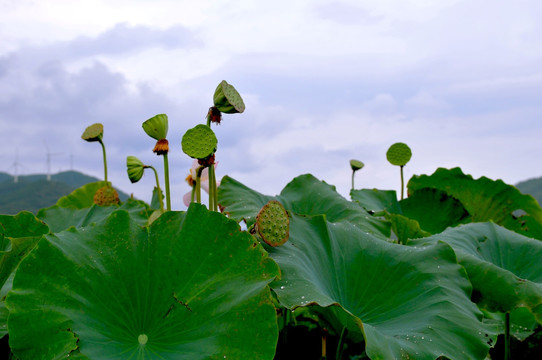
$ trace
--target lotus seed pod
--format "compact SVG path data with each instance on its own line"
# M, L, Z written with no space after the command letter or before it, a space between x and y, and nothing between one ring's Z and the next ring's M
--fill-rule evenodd
M271 246L276 247L284 244L289 239L289 219L288 214L281 203L275 200L270 200L259 212L256 217L255 229L264 242Z
M101 206L109 206L119 204L120 200L117 192L110 183L98 189L93 198L95 204Z
M217 87L213 97L214 105L220 112L229 114L238 113L242 113L245 109L245 105L240 95L234 87L223 80Z
M96 123L87 127L83 133L81 137L84 140L89 142L93 142L100 141L103 137L103 125L100 123Z
M362 169L364 167L364 163L358 160L356 160L352 159L351 161L350 159L350 164L353 171L356 171Z
M144 173L144 169L145 167L144 165L137 157L133 156L127 156L127 162L126 160L127 167L127 171L129 178L132 183L135 183L139 181L142 177Z
M145 132L150 136L156 140L166 139L168 131L168 118L166 114L159 114L145 121L142 125Z
M217 139L215 134L208 125L199 124L185 133L182 139L182 150L189 156L196 159L205 159L214 153L217 148Z
M387 159L392 165L402 166L406 165L411 158L412 154L411 149L405 144L399 142L391 145L386 154Z

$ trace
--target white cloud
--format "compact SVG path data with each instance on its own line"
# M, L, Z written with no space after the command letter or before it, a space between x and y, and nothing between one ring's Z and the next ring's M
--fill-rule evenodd
M180 150L180 139L185 130L203 121L216 85L224 78L236 86L244 98L248 110L242 115L226 115L223 124L214 128L219 138L219 176L229 174L262 192L277 193L295 175L308 171L334 185L345 195L350 187L349 159L358 158L367 164L357 176L360 186L398 189L398 171L384 160L386 149L397 140L410 144L414 154L405 175L433 172L437 166L461 166L476 176L487 175L513 182L541 175L534 163L542 150L539 145L541 105L537 96L542 83L542 46L538 40L541 24L537 16L542 6L532 0L509 3L454 1L285 1L269 2L185 1L52 1L4 3L0 16L0 130L3 137L0 152L9 159L18 147L21 162L36 173L44 170L44 135L52 152L63 151L67 156L53 158L53 169L67 169L69 152L83 171L102 176L100 151L79 139L80 134L92 121L105 124L111 177L121 188L147 199L155 179L149 174L142 184L130 185L125 172L125 155L135 155L154 163L161 173L162 161L150 152L154 143L140 130L141 122L158 113L169 114L174 207L180 207L180 198L188 189L184 179L191 162Z

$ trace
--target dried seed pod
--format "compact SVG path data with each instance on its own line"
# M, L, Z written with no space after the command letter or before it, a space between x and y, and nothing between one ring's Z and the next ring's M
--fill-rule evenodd
M93 198L95 204L101 206L109 206L119 204L120 200L117 191L112 187L110 183L109 183L104 186L98 189Z

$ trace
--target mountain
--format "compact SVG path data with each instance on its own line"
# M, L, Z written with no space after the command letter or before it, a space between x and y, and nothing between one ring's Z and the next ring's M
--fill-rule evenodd
M523 181L515 185L522 193L532 195L538 202L542 207L542 177L538 177L540 178L535 178Z
M0 173L0 214L16 214L21 211L26 210L35 213L40 209L54 205L60 197L67 195L77 188L91 182L101 181L102 180L74 171L67 171L52 175L49 182L46 175L42 174L19 176L16 184L14 181L14 177L5 173ZM121 201L126 200L129 196L117 189Z

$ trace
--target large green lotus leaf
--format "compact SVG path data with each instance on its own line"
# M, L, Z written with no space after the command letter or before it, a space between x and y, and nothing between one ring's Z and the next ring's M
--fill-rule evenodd
M463 223L471 221L470 215L461 202L444 192L433 188L423 188L416 191L407 198L399 202L403 215L418 221L422 229L432 234L440 233L449 227L453 227Z
M439 168L431 176L425 175L412 177L407 185L409 194L425 188L431 188L443 191L461 202L464 207L472 217L472 222L481 222L492 221L509 229L542 240L542 209L532 196L522 194L518 189L499 180L494 181L485 177L474 180L472 176L463 174L460 168L447 169Z
M398 204L396 192L392 190L364 189L360 189L358 190L351 190L350 194L352 201L356 202L365 209L370 212L377 213L382 211L386 211L397 214L402 214L402 210Z
M353 201L357 203L366 210L371 213L384 216L390 223L393 234L389 240L397 240L401 243L406 243L407 239L423 237L431 235L422 229L416 220L408 218L402 215L402 210L397 199L396 192L392 190L364 189L358 190L351 190L350 194Z
M351 335L364 334L367 354L372 359L434 359L442 355L452 359L483 359L489 350L488 339L493 337L492 329L481 322L482 314L474 303L470 301L471 287L463 268L457 264L454 252L450 246L442 242L429 247L413 248L381 241L379 237L369 234L347 222L330 223L323 216L305 217L293 215L290 224L290 240L282 246L268 249L270 256L280 265L282 277L271 285L283 305L290 308L315 304L333 311Z
M279 273L278 267L248 233L240 231L238 224L219 213L207 211L203 205L192 204L186 212L166 212L149 227L140 227L126 211L117 210L101 223L44 237L19 266L6 302L9 312L10 347L20 359L59 359L80 352L80 358L99 359L273 359L278 335L275 311L267 284Z
M138 200L129 199L120 205L104 206L92 205L88 208L75 209L56 205L38 211L37 217L47 224L53 233L59 232L67 229L72 226L77 227L83 227L102 220L109 216L113 212L117 210L126 210L135 221L141 225L145 225L152 211L146 204Z
M89 183L76 189L71 193L67 195L60 198L59 199L56 204L60 207L66 207L78 209L88 208L95 204L93 200L96 191L105 185L103 181Z
M4 336L7 332L7 318L9 313L5 306L4 300L6 295L11 288L13 274L21 260L26 254L32 250L41 237L49 232L49 228L43 222L39 220L30 212L24 211L16 215L0 215L0 235L2 246L0 253L0 338Z
M474 299L481 308L496 312L507 312L522 307L528 308L538 321L542 325L542 243L538 240L529 238L492 223L473 223L449 229L440 234L425 238L412 241L408 244L417 245L444 241L454 248L459 262L465 267L475 292Z
M390 221L392 228L393 233L396 237L400 245L401 244L406 244L409 239L421 238L422 237L430 236L431 234L421 229L420 225L417 220L411 219L405 216L398 214L391 214L386 212L384 216Z
M267 196L253 190L227 176L223 177L218 192L219 204L230 217L238 221L245 220L249 226L254 223L256 215L267 202L273 199L278 201L289 211L296 214L309 215L325 215L330 222L348 221L367 232L376 234L387 239L390 235L390 226L389 222L371 216L360 206L347 200L336 192L335 188L309 174L296 177L284 188L279 196Z

